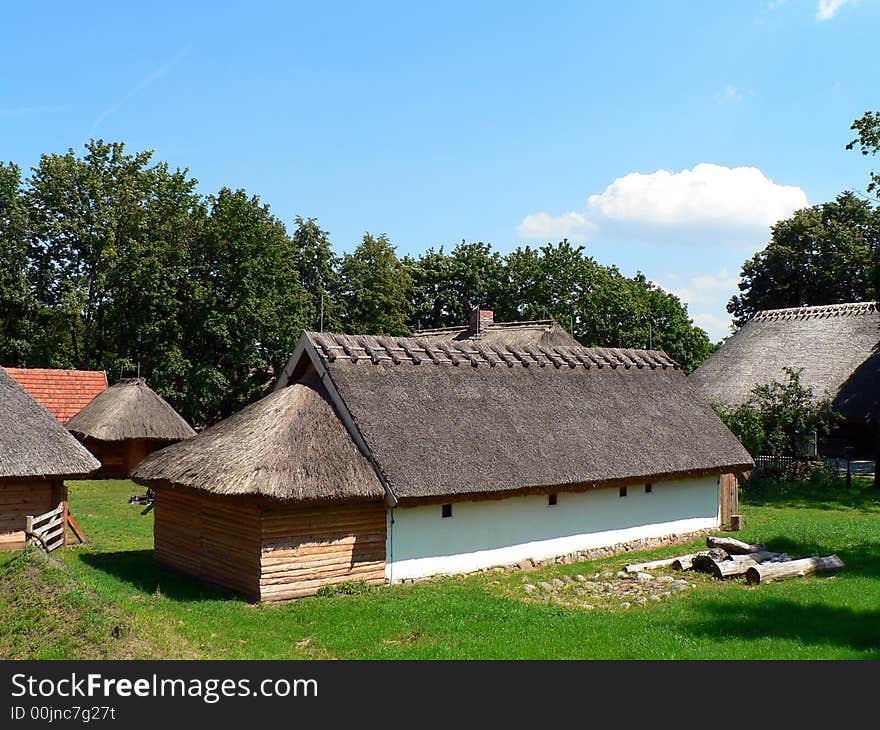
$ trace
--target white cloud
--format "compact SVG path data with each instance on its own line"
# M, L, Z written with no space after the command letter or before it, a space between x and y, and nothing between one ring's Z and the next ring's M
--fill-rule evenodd
M734 84L727 84L724 90L715 94L714 99L717 103L722 105L736 103L742 100L743 96L741 91Z
M737 293L739 279L723 268L714 273L693 276L682 282L681 277L675 274L668 274L665 279L675 284L670 287L661 282L655 282L658 286L675 295L688 305L689 314L697 325L706 330L712 341L719 341L729 335L732 319L726 312L726 305L732 295Z
M525 239L551 239L563 236L582 241L588 237L619 241L636 240L643 242L673 241L677 243L756 246L765 239L770 225L807 205L807 194L799 187L776 184L756 167L727 167L710 163L700 163L693 168L675 172L663 170L648 174L633 172L614 180L602 193L589 196L585 209L554 216L546 212L538 212L525 217L516 231Z
M820 20L828 20L832 18L838 13L841 8L849 2L849 0L819 0L817 14L817 18Z

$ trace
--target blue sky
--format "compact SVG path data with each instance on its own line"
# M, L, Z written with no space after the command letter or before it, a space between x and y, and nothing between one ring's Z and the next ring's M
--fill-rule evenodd
M583 242L597 259L631 274L637 270L684 297L695 320L717 340L727 332L726 301L735 290L740 264L767 241L770 223L801 206L828 200L844 189L864 190L871 161L845 149L852 121L868 109L879 109L875 40L880 23L880 3L875 0L740 0L728 2L506 2L454 3L146 3L17 3L3 9L0 90L0 158L31 167L42 153L79 149L91 137L125 141L132 149L155 149L157 158L189 168L206 194L226 184L260 195L288 225L296 214L317 217L340 251L352 249L365 231L388 233L402 255L465 239L489 241L504 253L519 244L571 238Z

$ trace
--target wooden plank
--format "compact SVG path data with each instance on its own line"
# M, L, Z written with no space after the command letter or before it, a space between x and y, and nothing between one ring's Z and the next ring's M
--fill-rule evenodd
M87 543L87 537L84 531L74 516L68 511L67 518L67 524L73 534L74 534L81 544Z

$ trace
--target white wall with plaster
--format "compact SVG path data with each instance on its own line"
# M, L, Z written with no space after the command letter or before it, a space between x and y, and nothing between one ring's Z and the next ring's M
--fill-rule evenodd
M537 560L644 538L656 538L714 528L720 526L720 494L718 476L653 483L651 492L646 492L644 484L628 484L626 496L621 498L618 487L597 489L581 492L559 492L555 506L548 506L548 494L538 494L463 502L452 502L452 517L442 518L440 504L400 506L388 511L388 524L386 577L392 581L437 575L469 572L483 568L511 564L529 558Z

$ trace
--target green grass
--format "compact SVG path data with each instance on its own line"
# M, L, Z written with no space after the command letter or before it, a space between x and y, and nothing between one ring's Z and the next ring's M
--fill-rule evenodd
M802 497L794 487L745 494L743 509L746 528L740 537L800 556L837 553L848 565L837 577L810 577L762 586L748 586L741 580L718 582L699 578L694 589L645 607L586 610L526 600L522 585L561 575L620 569L627 562L688 552L681 546L528 572L494 573L309 598L281 605L252 605L228 593L156 565L152 557L152 514L127 501L139 488L127 481L71 482L71 508L91 539L91 544L55 552L66 567L65 576L114 617L129 629L124 654L168 658L416 658L565 659L880 658L880 496L862 481L850 492L829 489ZM0 624L12 626L0 635L0 655L76 657L81 639L57 642L44 653L27 649L17 634L33 634L19 604L14 608L0 606ZM82 625L69 631L89 634Z

